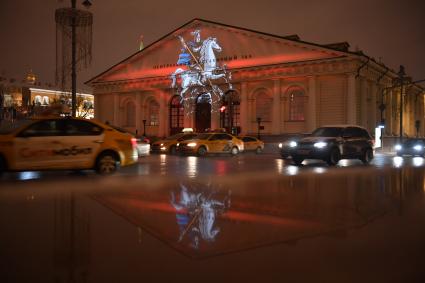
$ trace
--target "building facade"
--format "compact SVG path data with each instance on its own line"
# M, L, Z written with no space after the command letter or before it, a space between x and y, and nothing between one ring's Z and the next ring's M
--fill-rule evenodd
M15 120L39 115L48 111L59 104L64 106L63 108L71 109L71 93L59 90L51 85L42 85L35 82L35 76L31 74L27 76L34 79L29 81L28 78L20 83L13 79L0 78L0 120ZM94 117L94 97L92 94L84 93L77 93L77 116L84 117L89 119Z
M305 42L295 35L282 37L208 21L195 19L119 63L87 82L94 89L96 117L132 131L154 136L166 136L179 131L183 128L192 128L198 131L223 127L238 133L253 134L260 130L263 135L310 132L319 126L333 124L355 124L363 126L373 133L378 124L385 122L385 135L399 135L398 123L400 114L400 86L397 73L359 51L350 51L347 42L324 45ZM404 107L404 131L407 136L424 135L424 90L413 84L406 77L403 81Z

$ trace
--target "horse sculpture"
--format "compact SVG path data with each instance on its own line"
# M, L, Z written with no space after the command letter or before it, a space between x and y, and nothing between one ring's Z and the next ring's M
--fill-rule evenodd
M203 41L202 45L199 50L200 59L194 58L194 64L191 65L189 71L179 67L171 76L172 80L171 88L176 88L177 76L180 76L181 80L181 90L179 94L182 100L185 100L185 93L192 87L209 87L213 93L221 97L223 93L217 86L213 85L211 81L223 78L229 85L229 88L231 88L230 80L232 75L226 71L226 67L220 68L217 66L217 62L215 52L221 52L222 49L215 38L210 37Z

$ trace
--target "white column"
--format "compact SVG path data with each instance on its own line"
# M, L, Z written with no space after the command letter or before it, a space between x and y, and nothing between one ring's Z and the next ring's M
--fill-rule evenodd
M392 135L393 131L393 122L392 118L393 114L392 115L393 105L393 92L394 91L390 90L385 93L386 97L385 120L385 127L387 135Z
M240 102L240 118L241 134L246 134L249 132L248 125L248 98L247 83L242 81L241 85Z
M159 125L158 134L161 138L162 137L166 135L165 133L166 119L164 114L168 111L166 109L166 105L165 100L166 102L165 94L161 89L157 94L157 95L159 102Z
M308 80L308 98L306 118L307 118L307 132L311 132L317 127L316 122L317 115L316 104L316 83L317 81L315 76L311 76Z
M280 80L274 80L273 93L273 97L272 118L272 135L276 135L280 133L280 86L281 88Z
M94 117L98 120L105 122L104 119L105 118L101 115L99 105L100 105L99 100L99 94L94 94Z
M350 124L357 124L356 119L357 121L356 112L357 101L356 98L356 87L355 83L356 79L354 74L349 74L347 80L347 100L346 98L347 106L346 104L347 112L347 123Z
M361 126L367 128L368 125L367 124L368 109L367 104L367 81L364 77L363 79L361 79L360 98L360 116Z
M219 129L220 127L220 112L218 111L212 111L211 114L211 129Z
M136 106L135 104L136 112L136 129L139 135L143 134L143 125L141 119L142 121L142 115L141 110L142 112L141 98L141 94L140 92L136 92L135 95L135 100Z
M193 128L195 131L195 117L196 105L195 103L191 103L190 106L188 103L184 103L184 128Z
M119 94L115 93L113 99L113 114L114 112L113 119L113 125L118 126L122 126L119 123L119 107L120 109L119 100Z
M374 83L372 83L371 90L371 102L370 100L371 106L370 110L371 109L369 125L369 130L373 132L375 127L377 126L377 122L376 118L377 112L377 104L378 88L376 84Z

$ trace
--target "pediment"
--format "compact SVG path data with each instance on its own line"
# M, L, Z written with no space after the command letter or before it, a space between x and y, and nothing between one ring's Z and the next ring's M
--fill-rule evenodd
M199 58L201 54L194 52L189 53L181 50L185 44L191 48L199 48L202 43L209 38L213 38L221 50L214 49L215 60L218 67L225 65L229 69L233 69L305 61L319 60L344 56L346 53L310 43L306 43L291 37L281 37L244 29L201 20L194 20L167 35L104 72L87 83L93 83L113 81L118 81L168 76L174 73L177 68L185 68L183 56L189 56L193 63L195 57ZM193 31L199 31L198 39ZM184 44L180 41L180 37L184 40Z

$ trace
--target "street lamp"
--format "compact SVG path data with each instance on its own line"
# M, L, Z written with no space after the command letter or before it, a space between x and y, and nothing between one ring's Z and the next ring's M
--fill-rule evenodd
M146 136L146 124L147 120L144 119L143 122L143 136Z
M77 85L76 70L77 58L76 53L77 49L76 47L77 43L76 26L77 24L76 19L77 15L76 4L76 0L71 0L71 5L74 12L72 18L71 25L72 31L71 35L72 55L71 63L72 67L71 75L72 83L72 117L76 117L76 104L77 100L76 93L76 83ZM88 8L93 4L88 0L86 0L81 3L87 8Z
M258 129L257 138L260 139L260 135L261 123L261 119L262 121L261 117L257 117L257 120L256 118Z
M400 83L400 126L400 135L399 139L401 144L403 137L403 83L405 75L405 70L403 65L400 65L400 68L398 74L399 79Z

